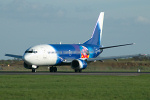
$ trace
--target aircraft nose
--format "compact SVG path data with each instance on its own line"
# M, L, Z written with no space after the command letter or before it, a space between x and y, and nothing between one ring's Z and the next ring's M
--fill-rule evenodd
M30 61L31 58L30 55L26 54L24 54L23 58L24 62L28 63L29 65L30 63L31 59Z

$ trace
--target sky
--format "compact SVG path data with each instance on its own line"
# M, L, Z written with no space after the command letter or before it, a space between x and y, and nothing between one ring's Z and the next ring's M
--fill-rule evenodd
M89 39L91 36L100 12L104 11L105 15L103 27L102 44L104 46L109 46L121 44L132 43L136 43L135 45L123 47L118 48L106 49L101 56L113 56L133 54L150 54L149 49L150 51L150 45L149 47L150 39L150 14L149 12L150 8L149 3L150 5L150 0L0 0L0 59L11 59L11 58L3 56L7 53L12 54L23 55L24 51L30 47L35 45L42 44L53 44L60 43L65 44L82 43Z

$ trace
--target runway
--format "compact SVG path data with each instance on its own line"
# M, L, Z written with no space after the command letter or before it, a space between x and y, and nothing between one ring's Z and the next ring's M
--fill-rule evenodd
M70 72L57 72L53 73L47 72L38 72L34 73L30 72L18 72L20 71L16 72L12 72L14 71L8 72L2 71L1 70L0 75L105 75L120 76L135 76L145 74L150 74L150 72L84 72L80 73Z

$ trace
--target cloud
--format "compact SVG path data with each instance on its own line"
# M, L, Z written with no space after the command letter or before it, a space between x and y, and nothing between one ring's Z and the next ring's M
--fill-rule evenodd
M43 4L35 2L30 2L26 0L14 0L11 2L6 4L0 5L0 10L1 14L0 18L16 20L25 21L40 21L45 20L47 23L47 20L56 19L57 17L61 18L59 17L64 17L65 13L65 10L59 7L55 7L54 5L48 4Z
M139 23L144 23L145 24L150 23L150 20L149 19L142 16L138 16L135 21Z
M0 17L7 18L15 20L19 20L24 21L24 20L28 21L41 21L45 20L53 21L59 18L65 19L65 20L70 18L71 19L76 18L80 20L88 20L92 18L95 18L99 13L99 11L95 10L94 6L89 6L92 4L89 2L85 3L85 0L81 1L64 0L62 1L57 0L55 1L48 0L40 1L32 0L34 1L26 0L12 0L11 2L4 4L0 4L0 11L3 16L0 16ZM97 15L94 15L95 14Z

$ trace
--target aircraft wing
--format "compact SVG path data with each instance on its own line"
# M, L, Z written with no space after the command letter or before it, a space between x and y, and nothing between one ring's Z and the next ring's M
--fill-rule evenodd
M90 58L86 59L86 60L90 62L94 61L98 61L109 60L114 59L115 60L123 58L129 58L141 56L145 56L141 54L137 54L135 55L129 55L117 56L103 57Z
M11 57L18 58L22 59L23 56L11 54L5 54L5 56Z

